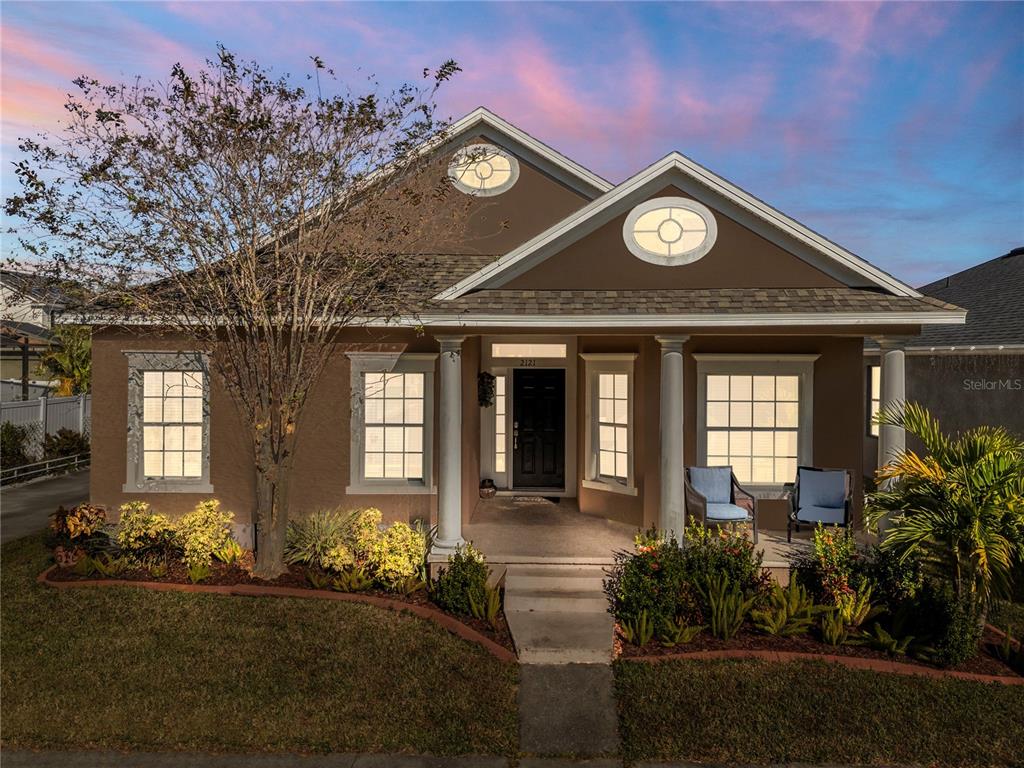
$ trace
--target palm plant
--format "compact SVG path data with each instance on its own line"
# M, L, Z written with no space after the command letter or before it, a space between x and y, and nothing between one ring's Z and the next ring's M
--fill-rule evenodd
M53 333L54 344L41 357L40 363L50 376L59 381L55 396L67 396L88 393L91 382L91 329L86 326L56 326Z
M934 576L951 581L958 596L972 598L983 609L993 595L1007 594L1011 586L1013 567L1024 559L1024 442L1004 429L984 426L952 435L945 434L927 409L913 402L883 409L876 419L879 424L900 427L918 438L926 450L923 457L911 450L901 450L876 474L881 489L868 495L866 510L869 522L874 525L883 516L889 516L890 525L885 532L881 547L894 549L906 557L917 551L923 556L924 566Z

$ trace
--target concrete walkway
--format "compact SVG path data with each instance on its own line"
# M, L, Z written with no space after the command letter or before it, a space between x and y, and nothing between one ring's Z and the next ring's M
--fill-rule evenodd
M89 499L89 469L72 473L53 478L42 479L19 485L0 489L0 541L5 542L40 531L47 525L49 515L60 506L69 507Z
M610 663L613 639L613 619L607 611L607 602L601 590L605 571L599 566L549 565L513 565L507 567L505 578L505 613L522 664Z
M608 664L566 664L560 665L525 665L521 667L518 700L520 716L520 749L523 753L541 756L552 755L568 755L576 757L595 757L618 754L620 747L612 670Z

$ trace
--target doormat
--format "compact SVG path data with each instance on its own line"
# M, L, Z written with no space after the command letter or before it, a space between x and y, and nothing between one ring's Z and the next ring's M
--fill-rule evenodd
M536 504L541 503L554 504L558 503L558 498L550 498L539 496L512 496L512 502L516 504Z

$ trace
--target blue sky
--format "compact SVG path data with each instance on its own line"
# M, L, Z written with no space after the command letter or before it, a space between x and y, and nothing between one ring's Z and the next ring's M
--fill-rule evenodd
M633 3L128 3L4 3L2 21L2 187L10 192L16 137L57 127L72 77L84 72L114 81L138 74L161 79L176 61L195 66L221 42L241 55L304 77L310 55L319 55L357 88L371 72L386 86L417 78L422 69L454 57L464 70L440 96L443 113L457 118L481 103L615 183L676 149L915 286L1001 254L1024 242L1024 3Z

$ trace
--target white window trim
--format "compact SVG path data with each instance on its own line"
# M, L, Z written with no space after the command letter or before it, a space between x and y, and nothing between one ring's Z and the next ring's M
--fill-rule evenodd
M715 244L717 237L717 222L711 210L701 203L693 199L678 197L658 197L646 201L634 207L627 216L623 225L623 240L630 253L644 261L663 266L681 266L693 263L704 257ZM704 221L707 229L705 238L701 244L691 250L675 255L663 255L648 250L637 242L634 233L634 228L640 217L649 212L661 208L680 208L696 214Z
M434 383L437 353L417 353L347 352L350 362L351 409L350 432L350 481L346 489L346 495L399 495L436 494L433 475ZM393 478L369 479L364 477L365 409L364 373L409 373L424 372L423 481L397 480Z
M470 143L456 150L449 164L448 175L456 189L465 194L475 197L491 197L500 195L512 188L518 180L520 173L520 166L517 158L506 150L490 143ZM488 189L482 189L465 184L457 177L455 169L464 162L464 158L478 152L500 156L509 161L510 165L510 174L509 179L499 186Z
M580 357L585 363L586 396L585 415L585 451L586 463L581 484L584 488L633 496L637 495L635 476L635 428L636 418L634 372L636 353L581 353ZM627 375L628 386L627 459L627 481L625 485L603 477L598 473L599 459L598 421L599 413L596 402L598 396L597 377L601 374L623 374Z
M207 494L215 492L210 480L210 380L208 358L206 354L198 351L152 351L124 350L123 354L128 358L128 423L126 471L126 481L121 488L124 493L190 493ZM144 472L143 447L143 375L147 371L203 372L202 471L200 477L146 477Z
M731 354L697 353L692 355L696 362L697 378L696 418L697 430L697 459L700 466L707 466L707 428L706 419L707 375L794 375L798 377L798 411L797 466L813 466L813 398L814 363L821 356L817 354ZM783 483L745 483L744 487L754 493L776 493L782 490Z

